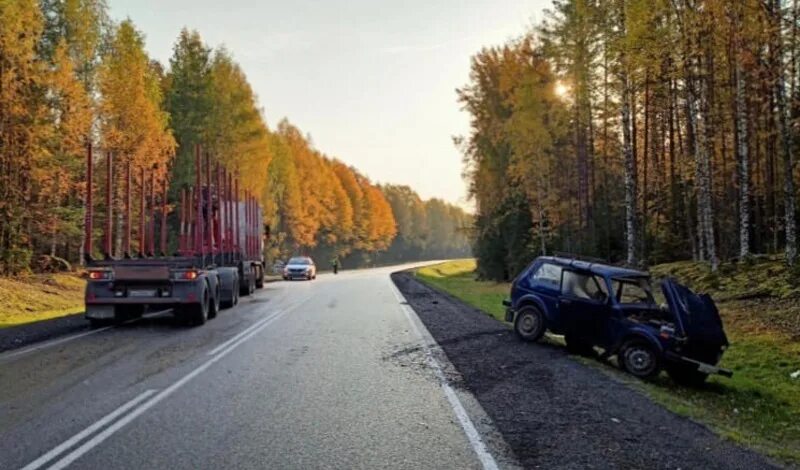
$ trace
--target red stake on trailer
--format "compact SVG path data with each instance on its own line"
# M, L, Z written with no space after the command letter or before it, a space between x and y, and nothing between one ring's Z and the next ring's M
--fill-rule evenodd
M166 176L163 180L162 210L161 224L160 229L161 233L160 250L162 256L166 256L167 250L167 191L168 189Z
M85 260L91 259L93 248L92 238L93 234L93 176L93 165L92 146L91 142L87 142L87 149L86 183L85 202L86 206L85 219L85 229L84 252L84 256Z
M188 191L187 204L187 224L186 247L188 254L193 254L195 249L194 240L195 233L194 230L195 213L194 196L194 188L190 187Z
M181 256L183 256L185 252L185 233L186 199L186 192L185 188L181 188L180 193L179 235L178 242L178 250Z
M229 261L233 261L232 255L233 251L234 241L233 235L234 231L233 216L233 196L232 173L227 173L227 179L226 192L227 196L228 226L227 228L228 232L228 251L231 257Z
M204 258L203 241L203 236L202 191L201 189L202 185L200 146L196 144L195 149L196 182L195 188L196 208L194 229L195 231L195 245L196 254Z
M113 227L112 222L113 214L112 203L113 177L112 162L112 154L108 152L106 153L107 167L107 180L106 203L106 227L104 253L106 259L110 259L112 256L112 231Z
M206 151L206 185L205 190L206 216L207 220L206 223L207 239L212 262L213 263L215 253L213 225L214 225L213 210L211 184L211 177L210 154Z
M140 207L139 242L139 256L144 258L146 251L146 237L145 214L145 196L146 190L145 169L141 167L140 182Z
M250 204L250 195L249 190L245 190L244 200L245 220L245 253L248 260L251 258L251 240L250 225L251 221Z
M126 167L126 182L125 205L125 218L124 223L125 227L124 240L124 257L130 257L131 235L131 187L132 183L131 172L131 164L128 160Z
M241 255L240 246L240 235L239 202L239 192L238 175L234 182L234 201L235 223L234 227L235 231L235 251L237 255L237 259Z
M155 189L155 171L152 169L150 177L150 208L149 221L150 219L149 228L149 256L155 256L155 236L156 214Z
M215 235L217 246L217 250L219 253L223 253L222 228L223 219L221 210L222 208L220 188L220 183L221 179L219 162L217 162L215 166L215 182L214 193L216 201L215 220Z

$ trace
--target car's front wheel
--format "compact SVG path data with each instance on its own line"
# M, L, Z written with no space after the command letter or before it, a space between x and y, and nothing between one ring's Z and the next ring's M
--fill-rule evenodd
M645 379L650 378L658 374L660 366L657 352L653 346L645 340L639 339L634 339L624 343L618 354L619 367L638 378Z
M533 306L524 306L518 311L514 326L515 333L523 340L532 342L539 340L546 330L546 321L544 316L540 310Z

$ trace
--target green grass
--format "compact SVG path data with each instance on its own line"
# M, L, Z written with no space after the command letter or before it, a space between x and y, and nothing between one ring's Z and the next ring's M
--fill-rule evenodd
M789 378L791 373L800 369L800 294L790 272L780 262L769 260L750 265L734 266L724 265L720 273L712 275L704 265L689 262L673 263L652 267L651 272L656 276L671 275L699 290L709 292L717 301L731 345L720 364L735 371L733 378L711 377L706 387L698 389L677 386L664 373L652 382L639 381L613 368L594 360L580 360L616 377L641 390L656 401L674 412L704 423L721 435L791 464L800 464L800 379ZM475 260L458 260L419 269L416 274L419 279L456 297L502 321L504 310L500 301L508 296L509 284L475 281ZM756 291L758 298L745 300L723 300L748 297Z
M24 275L16 278L0 278L0 328L13 326L48 319L81 312L84 308L84 291L85 281L78 276L70 274Z
M509 290L509 283L481 282L475 281L475 275L476 263L474 259L462 259L431 266L423 267L416 271L416 277L428 284L453 295L503 322L505 310L501 303L503 299L508 298Z

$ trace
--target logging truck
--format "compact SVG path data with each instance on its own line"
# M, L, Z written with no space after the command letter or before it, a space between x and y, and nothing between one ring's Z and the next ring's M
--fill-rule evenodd
M264 241L269 229L263 222L261 209L256 197L248 191L240 191L238 177L217 163L212 166L210 156L202 152L199 146L194 148L195 185L179 189L178 213L170 219L166 177L158 189L153 170L125 168L123 178L115 178L111 152L105 154L105 198L101 248L99 256L92 256L95 252L93 155L91 146L87 147L85 241L84 245L85 261L88 269L85 296L85 317L95 326L139 317L147 311L171 309L175 316L189 324L199 325L216 316L220 309L236 306L240 296L249 296L264 285ZM114 183L120 180L124 182L122 201L122 214L114 214ZM138 222L132 218L132 196L138 198ZM133 224L138 223L137 240L132 240ZM139 182L133 188L134 172ZM116 215L118 223L116 233L113 222ZM117 250L112 249L116 240Z

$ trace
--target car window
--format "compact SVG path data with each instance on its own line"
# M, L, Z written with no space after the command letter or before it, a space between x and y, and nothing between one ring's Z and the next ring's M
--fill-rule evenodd
M534 273L532 277L532 283L535 284L547 286L553 288L558 289L561 283L561 279L562 267L548 263L543 263Z
M563 276L563 280L561 290L562 294L569 295L583 299L604 301L608 297L607 289L603 280L593 275L586 274L569 271L564 271Z
M624 304L633 304L650 303L655 303L649 283L646 278L641 279L613 279L612 285L615 295L619 303Z

